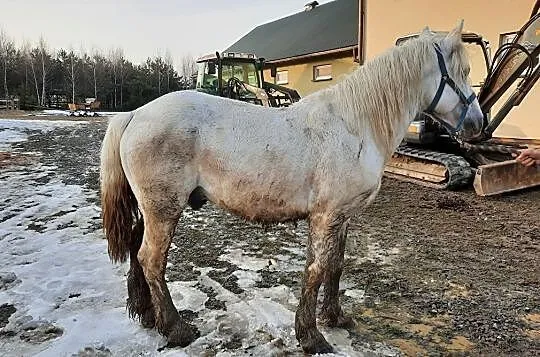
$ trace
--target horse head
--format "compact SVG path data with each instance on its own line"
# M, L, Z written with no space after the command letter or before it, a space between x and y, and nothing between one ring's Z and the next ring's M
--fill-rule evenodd
M430 41L430 61L425 65L423 78L424 98L424 112L438 121L451 134L466 140L476 138L481 134L484 116L474 92L471 86L469 77L470 67L466 51L461 38L463 26L463 20L457 27L445 36L435 35L426 27L420 37Z

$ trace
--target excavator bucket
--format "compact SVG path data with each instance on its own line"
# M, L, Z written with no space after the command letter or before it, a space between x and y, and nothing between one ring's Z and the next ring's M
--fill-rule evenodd
M509 160L491 164L481 165L477 169L473 185L477 194L481 196L489 196L509 192L540 185L540 166L536 166L528 167L521 164L514 160Z

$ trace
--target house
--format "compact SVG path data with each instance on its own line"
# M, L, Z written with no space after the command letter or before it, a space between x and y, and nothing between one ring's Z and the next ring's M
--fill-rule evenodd
M414 0L336 0L322 4L316 1L306 4L305 9L297 13L257 27L240 39L226 50L233 52L250 52L266 59L269 66L276 66L275 77L270 75L270 70L265 70L265 80L294 88L303 96L337 82L346 74L352 71L365 61L377 56L395 44L397 39L406 35L419 32L427 25L433 30L447 31L453 28L461 18L465 20L465 30L479 34L489 41L491 57L500 46L511 39L513 35L530 18L533 7L538 6L540 0L460 0L448 1ZM540 124L538 120L540 93L538 84L527 96L519 106L513 109L494 134L500 137L540 140ZM488 73L481 51L472 48L470 52L472 69L471 76L473 84L478 88ZM492 110L497 111L504 102L504 96ZM538 28L535 35L540 36Z
M358 67L358 0L339 0L320 5L316 0L306 5L303 11L281 19L258 26L224 51L227 52L245 52L254 53L259 57L264 57L268 66L275 66L276 70L275 77L271 77L269 70L265 71L265 80L296 89L303 96L323 88L337 81L345 74L349 73Z

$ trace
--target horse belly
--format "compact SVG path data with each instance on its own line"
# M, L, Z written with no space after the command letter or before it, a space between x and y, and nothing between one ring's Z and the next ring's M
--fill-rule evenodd
M205 192L206 197L216 205L248 220L268 223L277 222L293 221L306 218L308 205L307 190L292 183L282 181L269 184L264 181L251 180L248 176L236 177L228 175L217 177L210 177L206 174L201 185Z

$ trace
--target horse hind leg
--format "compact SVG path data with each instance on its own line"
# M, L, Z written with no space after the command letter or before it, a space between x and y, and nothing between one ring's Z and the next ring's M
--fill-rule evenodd
M137 255L142 243L144 228L144 221L141 219L134 228L130 245L130 267L127 278L128 297L127 302L127 307L130 317L139 319L142 325L146 328L153 328L155 325L155 317L151 297L150 290L145 278L143 270L138 260Z
M178 217L172 218L165 218L153 212L146 211L144 214L145 225L144 230L144 235L141 247L138 253L138 259L141 264L149 288L155 316L155 325L159 332L167 337L169 346L179 346L184 347L188 345L193 341L195 336L190 326L183 321L175 307L166 284L165 277L165 271L168 252L174 232Z

